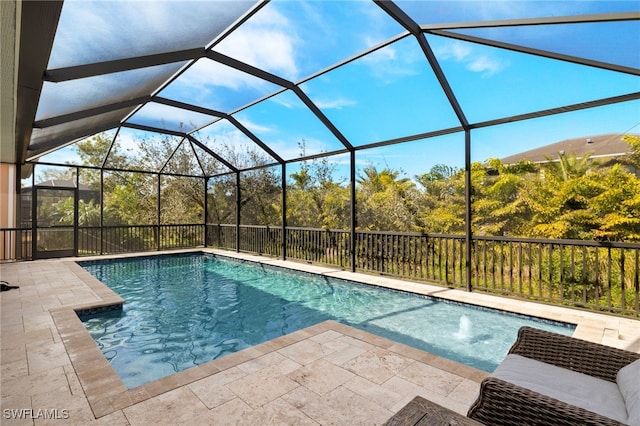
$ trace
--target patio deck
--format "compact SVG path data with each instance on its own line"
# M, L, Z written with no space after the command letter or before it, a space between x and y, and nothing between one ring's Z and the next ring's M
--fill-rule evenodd
M104 306L123 302L118 296L70 259L0 264L0 278L21 288L1 293L1 404L3 425L80 424L136 425L193 423L202 424L380 424L418 395L463 414L475 399L480 383L486 373L332 321L313 326L131 390L126 389L75 315L74 309ZM595 313L515 300L321 267L248 255L208 250L212 252L410 291L578 324L573 336L640 353L640 321Z

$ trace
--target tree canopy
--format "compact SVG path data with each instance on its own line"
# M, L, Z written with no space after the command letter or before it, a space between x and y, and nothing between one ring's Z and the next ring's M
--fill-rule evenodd
M582 157L561 153L543 163L520 162L515 164L504 164L498 159L472 163L470 171L472 202L472 232L477 235L525 237L592 239L618 241L640 241L640 137L625 136L630 153L613 161L603 162L586 155ZM105 152L109 151L110 170L104 170L102 178L104 187L102 200L81 201L82 224L97 224L102 207L104 224L203 223L205 195L209 213L206 221L210 223L235 223L236 192L234 174L224 174L209 179L209 186L205 189L205 179L189 176L199 169L213 175L223 172L215 162L201 164L193 154L195 148L185 139L178 148L168 139L140 144L141 151L137 160L140 164L163 169L167 174L117 170L125 168L130 157L100 135L77 144L78 154L85 164L99 167L104 161ZM359 171L356 184L357 228L363 230L460 234L465 233L465 170L439 163L423 174L410 178L398 170L369 164ZM334 179L335 164L324 158L300 162L298 168L287 176L287 226L348 230L350 222L350 184ZM282 176L279 166L242 172L240 179L241 224L279 226L282 219ZM226 157L241 165L246 162L267 164L259 152L234 152L234 147L228 145ZM100 172L82 174L82 180L94 190L100 189ZM56 217L68 221L69 216L61 212ZM158 195L161 199L161 212L157 211ZM158 162L159 158L170 158L163 165ZM298 145L304 153L303 141Z

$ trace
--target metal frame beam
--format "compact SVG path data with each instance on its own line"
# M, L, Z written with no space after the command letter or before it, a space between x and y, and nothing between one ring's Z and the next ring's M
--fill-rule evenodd
M214 158L228 168L233 172L238 172L239 170L224 158L220 156L205 145L201 142L191 135L186 135L190 142L196 145Z
M554 108L543 110L512 116L470 124L470 129L476 129L488 127L525 120L538 118L570 112L627 102L640 99L640 92L633 93L590 101Z
M393 2L382 0L373 0L376 4L414 36L417 40L425 56L445 94L458 119L464 129L468 129L468 121L438 61L419 25Z
M640 76L640 69L598 61L588 59L539 49L531 48L519 45L497 41L479 37L447 31L438 30L426 31L431 34L463 41L475 43L498 48L557 60L613 71Z
M198 60L205 54L205 48L196 48L183 50L114 60L61 68L46 70L44 74L44 81L55 82L55 83L79 79L132 70L173 63Z
M133 107L147 102L151 100L151 96L148 95L128 100L122 101L82 110L49 118L38 120L33 123L33 128L45 128L67 123L77 120L91 117L129 107Z
M610 22L634 20L640 20L640 12L619 12L621 13L600 14L565 16L557 16L537 18L529 18L502 20L482 21L440 24L431 24L421 25L420 28L425 31L438 30L464 29L479 28L490 28L512 26L527 26L542 25L565 24L593 23L602 22Z
M16 91L15 138L15 156L16 163L24 162L28 152L33 129L32 125L35 119L43 83L42 76L46 68L51 51L63 3L62 1L20 1L21 13L19 40L19 57L15 59L19 66L17 73Z
M204 56L219 63L270 82L279 86L287 88L292 88L294 83L261 69L215 51L210 50L205 53Z

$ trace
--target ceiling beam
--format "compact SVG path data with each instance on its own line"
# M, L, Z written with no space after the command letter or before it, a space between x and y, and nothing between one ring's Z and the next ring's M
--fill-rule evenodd
M471 124L469 128L476 129L514 122L543 117L586 109L616 104L640 99L640 91L628 94L606 98L559 107L533 112L491 120Z
M222 118L226 116L226 113L186 103L169 99L162 97L156 96L150 99L151 102L159 103L165 105L181 109L183 109L202 114Z
M160 97L154 97L152 101L170 106L217 117L224 119L228 121L266 152L275 160L281 164L285 161L259 138L244 126L236 119L230 115L222 112L193 105ZM206 125L199 128L201 129L214 123L209 123Z
M159 128L151 126L142 125L129 123L123 123L121 127L137 130L159 133L179 137L186 138L197 145L206 152L211 155L231 170L233 171L237 171L237 168L214 152L191 135L183 132Z
M243 125L233 116L227 115L225 118L233 125L237 128L255 143L266 152L275 160L281 165L286 162L266 144L259 138Z
M16 162L21 163L26 159L29 147L32 131L32 126L35 119L43 83L42 79L51 51L62 7L63 1L21 1L21 16L19 40L19 65L17 81L16 108L16 131L15 140Z
M183 50L128 58L95 63L47 70L44 74L44 80L51 82L61 82L132 70L173 63L194 60L204 56L205 52L205 48L196 48Z
M293 84L291 81L282 78L261 69L235 59L215 51L210 50L206 52L205 56L210 59L235 69L254 76L285 88L292 88Z
M419 25L400 8L394 2L385 0L373 0L376 4L394 19L415 37L436 77L461 125L468 130L468 121L435 55L421 29Z
M294 91L301 100L311 111L323 124L342 144L347 150L351 151L355 150L353 146L348 140L335 126L326 116L298 86L294 86Z
M43 142L29 145L27 154L25 156L25 160L31 160L42 155L43 155L49 151L53 151L60 148L60 147L68 145L85 137L116 128L120 125L119 119L117 120L87 128L78 129L70 133L66 133L62 136L54 137Z
M45 119L35 121L33 125L34 128L46 128L61 124L110 112L129 107L133 107L142 104L151 100L151 96L145 96L123 101L117 102L110 104L87 109Z
M539 56L587 66L639 76L640 76L640 69L592 60L585 58L568 55L539 49L531 48L523 46L469 35L449 31L435 30L425 32L436 35L449 38L490 46L512 51Z
M421 29L425 31L480 28L488 28L522 26L569 24L582 24L587 23L610 22L636 20L640 20L640 12L619 12L621 13L600 14L548 17L500 20L437 24L430 24L420 25Z
M191 135L187 134L186 137L190 142L196 145L201 149L213 157L224 165L228 168L233 172L238 172L238 169L225 159L213 151L208 147Z

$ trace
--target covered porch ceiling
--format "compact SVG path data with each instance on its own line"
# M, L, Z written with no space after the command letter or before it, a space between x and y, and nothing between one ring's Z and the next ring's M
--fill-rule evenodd
M195 155L208 155L232 171L263 165L237 165L213 141L234 133L232 140L257 146L274 165L320 156L348 152L617 103L628 103L640 116L640 13L637 2L621 1L542 2L404 1L24 1L18 7L15 141L3 140L2 152L15 154L15 163L24 163L98 133L112 130L114 140L122 130L169 134L190 145ZM534 57L549 64L547 75L515 67L503 77L497 69L522 57ZM540 78L550 91L570 85L562 100L539 93ZM511 86L513 99L490 99L493 87ZM414 75L416 84L411 91L393 82L396 75ZM592 85L588 77L593 73L612 76L611 84ZM479 108L470 100L481 96L504 107ZM309 141L304 157L294 148L301 139ZM490 53L500 51L513 57L493 62ZM471 60L470 48L488 52ZM584 71L587 77L583 78L570 75L571 70ZM399 117L413 116L410 127ZM288 127L295 133L283 133L281 127Z

